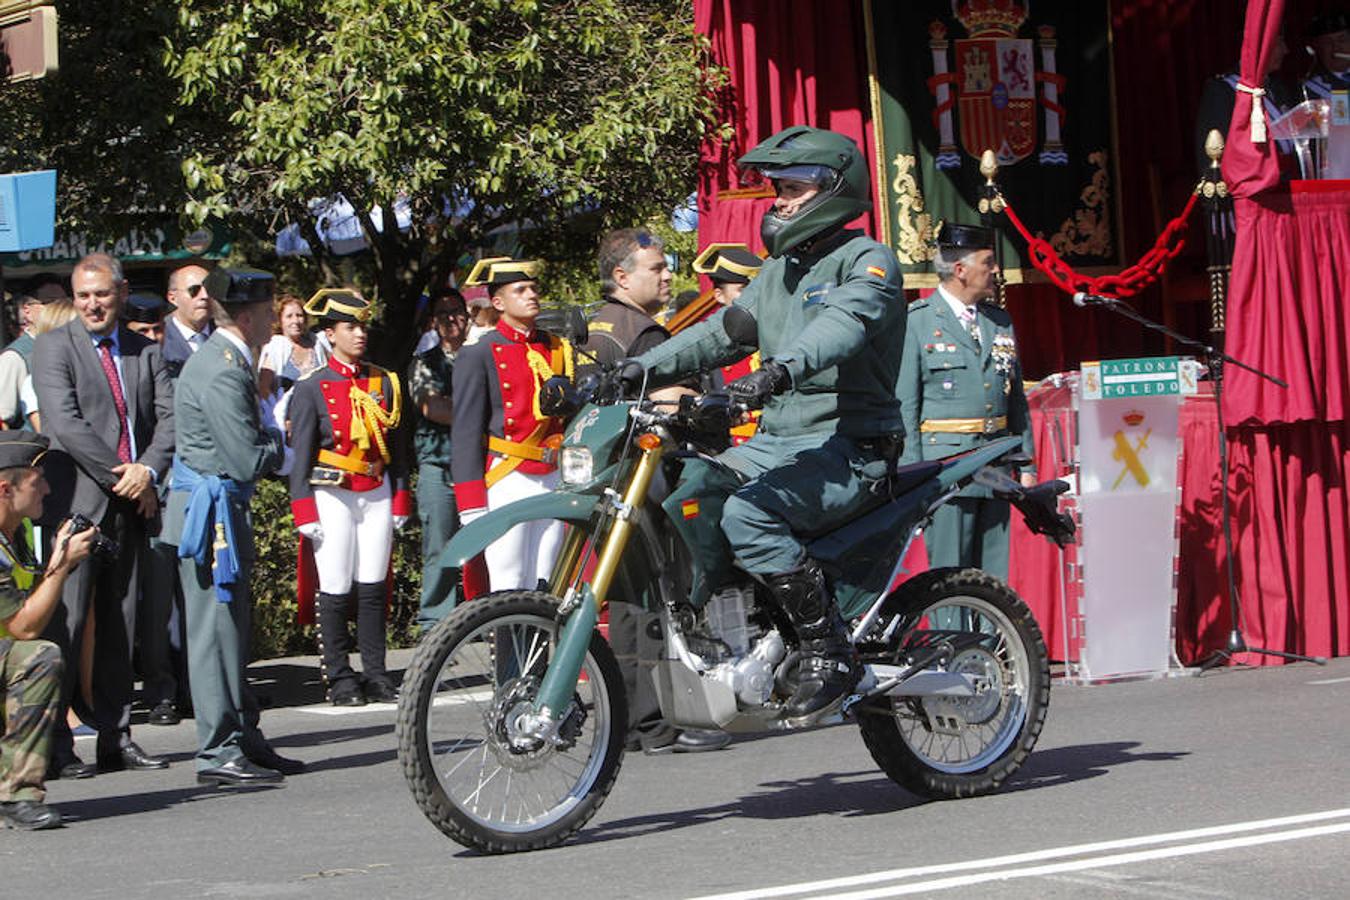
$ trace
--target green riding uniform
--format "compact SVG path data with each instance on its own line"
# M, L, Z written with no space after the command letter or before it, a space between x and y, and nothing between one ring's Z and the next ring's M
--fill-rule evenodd
M733 398L764 411L755 437L721 455L720 460L750 479L726 499L721 511L722 531L741 566L762 580L793 623L803 656L788 712L796 717L814 714L842 698L856 683L861 673L820 565L807 556L801 534L829 530L874 503L872 487L892 469L905 435L895 390L906 324L897 259L891 250L860 232L842 227L870 208L868 167L856 145L842 134L796 126L768 138L739 161L772 181L778 198L762 220L761 237L771 257L732 306L753 317L755 329L728 326L726 309L636 358L654 384L670 384L692 373L731 363L758 348L762 367L726 386ZM703 499L702 514L715 514L715 504ZM624 380L631 380L636 367L627 367Z
M938 235L940 287L930 295L910 304L898 393L909 438L902 460L906 463L943 458L973 449L993 439L1013 435L1022 437L1024 453L1030 458L1033 451L1030 420L1011 317L1005 310L985 301L992 295L998 267L994 259L994 230L976 226L947 224ZM938 510L924 535L931 567L977 567L1003 578L1007 578L1010 507L1007 501L993 499L990 489L973 484Z

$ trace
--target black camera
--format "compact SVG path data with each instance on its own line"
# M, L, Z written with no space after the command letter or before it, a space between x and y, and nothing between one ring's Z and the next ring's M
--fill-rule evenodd
M115 559L119 553L119 546L117 542L109 538L100 531L96 530L91 545L91 556L107 560ZM70 528L69 535L75 535L96 527L93 521L88 517L78 512L69 517Z

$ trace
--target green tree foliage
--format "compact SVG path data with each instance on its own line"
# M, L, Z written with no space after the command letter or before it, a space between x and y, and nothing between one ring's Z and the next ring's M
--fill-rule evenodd
M376 284L386 323L385 358L406 348L413 305L420 294L454 270L468 248L492 242L493 232L518 225L526 250L563 260L593 255L596 230L666 213L693 189L699 139L711 125L711 78L685 0L218 0L178 0L178 24L164 52L184 109L224 123L183 158L187 213L196 220L274 212L303 226L312 246L320 246L305 208L312 199L342 194L358 209L373 253ZM412 207L412 228L377 232L366 210L389 210L400 197Z
M202 124L188 111L176 110L173 100L178 88L163 64L165 36L174 25L177 12L171 0L63 0L58 3L60 69L55 75L34 81L0 86L0 172L53 168L58 170L58 213L63 226L99 234L118 234L141 224L162 223L166 213L176 216L183 196L180 162L192 141L200 139Z

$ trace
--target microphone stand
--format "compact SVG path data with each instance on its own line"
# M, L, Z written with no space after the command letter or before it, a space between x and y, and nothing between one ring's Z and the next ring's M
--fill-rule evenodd
M1113 299L1099 305L1197 351L1204 359L1214 386L1222 492L1221 514L1231 621L1231 628L1226 645L1200 663L1201 670L1212 669L1240 653L1251 653L1325 665L1326 658L1250 646L1244 638L1233 547L1229 485L1229 463L1223 407L1223 386L1226 363L1237 366L1283 388L1289 387L1285 381L1231 357L1220 348L1224 331L1224 307L1232 250L1232 201L1219 172L1219 161L1223 148L1223 138L1212 130L1204 146L1212 161L1210 169L1198 188L1208 212L1207 244L1211 290L1212 345L1190 338L1149 319L1122 301Z

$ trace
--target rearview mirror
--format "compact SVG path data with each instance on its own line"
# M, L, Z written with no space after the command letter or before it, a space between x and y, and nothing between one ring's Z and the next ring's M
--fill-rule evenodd
M726 308L722 315L723 328L728 337L739 345L750 348L758 347L758 332L757 323L753 315L741 307L733 305Z
M578 307L566 307L540 311L535 323L537 328L562 338L574 345L586 344L588 336L588 324L585 316Z

